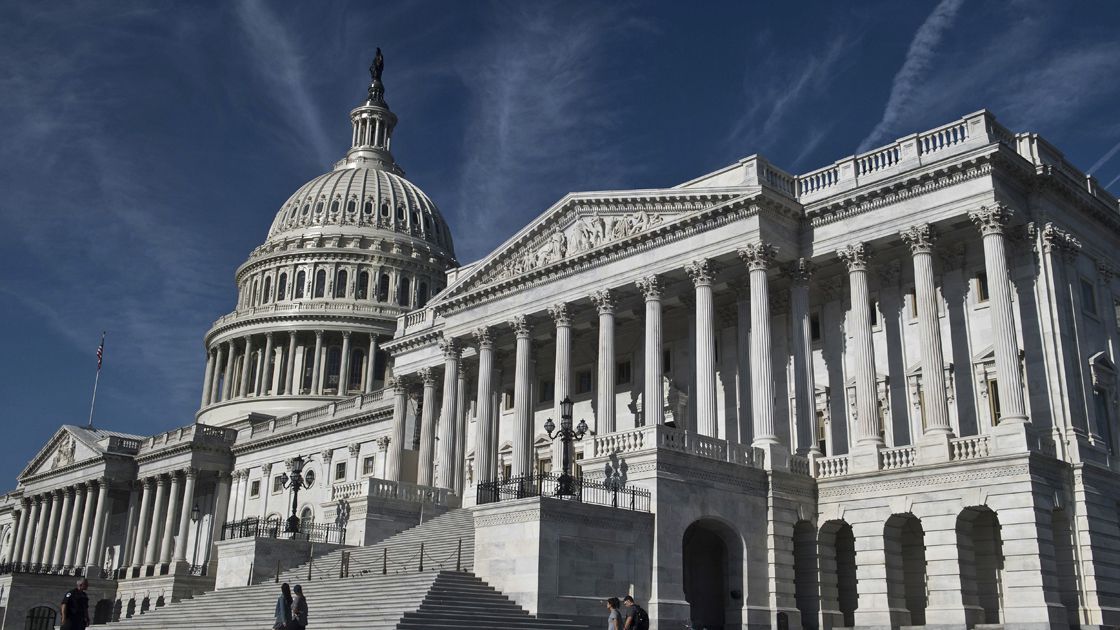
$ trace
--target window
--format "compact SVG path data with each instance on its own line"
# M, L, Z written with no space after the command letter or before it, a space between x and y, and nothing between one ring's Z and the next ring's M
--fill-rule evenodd
M283 479L280 475L273 478L272 490L272 494L276 494L280 493L283 489Z
M1082 306L1083 311L1087 314L1094 317L1097 315L1097 305L1095 288L1092 283L1085 279L1081 279L1080 284L1081 284Z
M353 214L356 210L356 203L354 200L350 200L347 204L347 213L349 214Z
M543 458L538 461L538 473L541 475L546 475L552 471L552 462L551 458Z
M358 348L351 351L351 359L349 363L349 369L350 373L347 382L348 389L361 389L362 385L362 377L366 362L366 353Z
M662 360L662 374L671 374L672 370L672 355L671 350L666 348L667 349L663 349Z
M346 469L347 467L346 462L338 462L335 466L335 473L334 478L335 482L344 481L346 478Z
M399 205L396 210L396 218L398 223L402 223L405 221L406 213L403 205Z
M916 292L916 287L909 287L907 294L907 298L908 316L910 320L916 320L918 317L918 306Z
M249 304L252 306L259 303L258 286L258 282L255 278L252 283L252 287L250 295L250 300Z
M306 272L301 270L297 274L295 284L293 288L293 299L304 298L306 279Z
M253 498L260 496L260 480L253 480L250 485L250 497Z
M512 474L512 469L511 464L504 464L502 467L502 478L504 481L510 479Z
M316 478L315 474L313 470L308 470L303 474L305 486L310 487L314 484Z
M810 316L810 333L811 343L819 343L822 339L822 333L821 322L819 313L815 313Z
M325 389L334 388L337 394L339 389L341 362L342 353L340 347L336 346L332 346L327 350L326 371L326 376L324 386Z
M554 382L550 380L541 380L538 389L539 392L538 403L543 403L551 401L554 399Z
M338 211L340 207L339 201L337 199L331 202L330 210L332 214L336 214Z
M366 299L368 291L370 276L368 272L362 271L359 275L356 290L356 299Z
M421 308L425 306L428 300L428 288L426 283L420 282L418 290L417 303L417 307Z
M577 373L577 394L588 393L592 391L592 385L593 383L591 371L581 371Z
M825 415L823 411L818 410L816 413L817 436L818 447L822 453L827 453L827 432L826 428Z
M616 375L615 384L620 385L629 384L631 381L631 361L624 361L616 363Z
M363 475L373 475L375 470L375 456L370 456L364 457L363 462Z
M877 306L877 302L875 299L871 299L869 306L869 311L871 327L876 328L880 326L880 321L879 312Z
M991 420L993 426L998 426L1000 419L1000 405L998 384L996 379L989 379L987 383L988 402Z
M502 394L502 407L503 411L507 411L513 409L514 403L514 391L511 389L505 389Z
M347 288L348 274L346 270L342 269L337 271L334 292L334 298L342 298L346 297Z
M271 277L266 277L264 283L263 302L268 303L271 299L272 280Z
M367 200L363 206L363 213L366 215L371 215L373 208L373 204L371 200Z
M326 275L325 270L318 270L315 275L315 280L312 297L316 298L320 298L324 297L325 293Z
M277 287L277 300L285 300L287 296L287 278L288 278L286 273L281 273L278 280Z
M983 303L989 301L989 286L987 277L985 272L980 272L975 275L973 280L976 292L976 303Z
M399 305L404 306L409 306L410 302L410 282L408 277L401 277L399 282L397 300Z
M388 274L381 274L377 289L377 300L383 302L388 302L390 279Z

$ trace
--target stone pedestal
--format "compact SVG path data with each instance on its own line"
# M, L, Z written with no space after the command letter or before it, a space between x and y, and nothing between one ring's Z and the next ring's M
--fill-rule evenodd
M950 442L951 434L947 433L927 433L918 439L916 444L917 450L917 460L920 465L943 463L949 462L951 458L951 447Z
M879 470L880 458L880 452L883 448L881 444L864 444L854 446L849 454L849 470L851 473L874 472Z

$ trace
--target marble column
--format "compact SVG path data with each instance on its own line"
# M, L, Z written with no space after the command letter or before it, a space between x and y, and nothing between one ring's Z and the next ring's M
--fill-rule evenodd
M42 564L41 555L44 534L46 529L47 507L44 496L37 496L33 498L32 512L29 519L29 524L31 528L28 533L29 543L25 543L23 564Z
M221 539L222 530L226 521L230 494L231 478L229 474L219 472L217 488L213 505L211 509L212 519L210 533L203 552L203 558L200 564L207 564L213 556L216 542Z
M879 416L877 390L877 376L872 338L870 306L867 272L870 259L870 248L864 243L857 243L837 251L849 271L851 310L849 320L851 336L856 396L855 446L881 447L883 443Z
M458 396L460 348L457 339L441 339L440 346L444 359L444 368L442 402L439 423L435 486L450 489L454 487L454 477L453 462L455 455L457 420L457 406Z
M133 567L138 567L143 565L144 557L144 536L149 524L149 520L151 505L153 480L149 478L141 481L142 487L142 492L139 517L137 523L135 533L134 548L131 565Z
M184 472L185 480L183 496L179 517L178 534L175 543L173 561L177 563L186 561L186 550L194 498L195 487L198 471L194 468L187 468Z
M1008 208L997 203L968 214L970 218L982 232L986 274L988 281L990 306L989 311L992 322L993 342L1001 408L999 423L1024 423L1028 421L1026 411L1020 367L1019 348L1011 298L1011 281L1005 250L1004 229L1014 213Z
M531 326L525 316L515 316L511 322L516 337L514 389L514 414L512 432L512 460L511 473L514 478L523 477L533 473L533 454L532 439L533 435L532 418L532 379L533 381Z
M103 548L102 539L104 533L105 521L108 514L109 488L108 479L102 477L98 482L98 496L92 524L89 547L85 556L84 565L98 567L101 562L101 553ZM121 558L121 565L125 562L125 558Z
M809 282L813 271L811 262L804 258L800 258L789 265L787 273L791 281L790 295L791 315L790 324L792 333L794 381L796 414L796 452L801 455L813 454L818 456L822 455L817 438L817 428L815 390L815 378L813 364Z
M214 375L215 361L214 353L208 349L207 354L207 359L203 383L203 388L200 406L204 407L210 404L213 386L212 380Z
M339 377L336 393L340 396L344 396L348 395L349 376L350 366L350 349L351 331L342 331L343 341L341 351Z
M284 390L284 395L298 395L298 388L295 381L296 377L295 371L297 346L297 332L292 330L289 334L289 342L286 360L287 360Z
M227 342L226 351L227 355L226 360L226 367L222 383L221 398L223 402L231 399L234 370L235 368L236 350L235 341L231 339Z
M160 541L160 517L165 507L165 498L167 494L167 478L161 475L155 480L156 490L155 497L151 507L152 511L146 549L145 551L143 564L149 566L155 564L158 558L157 554Z
M493 341L490 327L480 327L474 333L478 347L479 362L477 384L475 467L474 483L493 481L496 470L496 459L491 446L490 438L494 421L492 410L493 348Z
M26 498L20 501L20 509L15 512L13 516L14 520L12 534L6 554L9 563L18 564L22 553L22 543L21 539L25 536L27 527L29 502Z
M374 391L375 378L376 358L378 347L377 334L369 334L369 346L367 358L367 364L364 387L364 392L367 393Z
M87 481L81 485L82 501L82 513L77 540L77 544L74 555L66 563L72 566L84 566L88 550L90 533L94 511L95 496L93 492L93 481ZM74 512L77 513L77 507Z
M175 531L177 507L177 503L179 496L179 476L177 472L172 472L170 476L170 489L167 498L162 540L160 548L159 563L162 565L171 563L172 544Z
M314 395L322 395L322 373L323 369L322 360L323 342L324 330L317 330L315 333L315 342L313 358L312 380L311 393Z
M49 512L47 524L47 528L42 547L42 554L40 562L44 565L52 566L53 551L57 543L56 539L59 525L62 500L60 490L55 490L50 493Z
M598 378L596 395L596 423L595 432L600 435L615 432L615 369L614 325L615 297L610 289L602 289L592 294L591 299L597 308L599 329L598 344Z
M572 374L571 359L571 347L572 339L571 320L567 303L559 303L549 308L549 313L555 324L555 359L554 372L553 415L554 421L561 418L561 410L560 403L565 399L570 397L572 392L571 383ZM553 440L552 450L553 463L562 461L565 445L562 440ZM573 444L568 444L569 450L574 450Z
M395 377L388 380L387 387L393 391L394 401L394 408L392 420L392 431L386 461L386 471L385 476L387 480L400 481L401 465L406 428L405 417L407 406L407 389L405 383L400 379Z
M75 566L75 555L79 541L79 534L84 522L83 516L88 491L84 483L71 489L73 496L73 503L71 507L69 523L67 531L65 550L61 562L62 566L70 567Z
M649 275L637 281L637 286L645 301L644 356L644 371L642 411L645 426L659 425L664 423L664 409L662 347L662 281L657 275Z
M457 495L463 496L465 481L464 467L465 463L466 438L468 426L467 395L467 387L468 379L467 368L460 357L458 364L458 383L456 387L455 446L452 471L454 488Z
M423 388L422 392L421 429L420 449L418 455L418 464L417 481L418 485L431 486L433 479L433 473L435 438L435 396L436 376L431 368L422 368L419 373Z
M739 424L739 442L743 444L749 444L753 442L754 431L750 399L751 395L749 362L750 352L750 322L751 318L750 303L750 290L749 279L740 280L735 283L736 298L736 345L737 385Z
M52 523L56 525L54 540L51 557L51 565L57 567L62 566L64 557L64 551L68 540L67 528L74 496L74 490L70 487L60 490L60 494L62 502L57 519L52 518Z
M770 302L768 288L768 270L776 255L776 249L768 243L756 243L739 250L738 254L749 270L751 325L750 345L751 401L754 439L752 445L756 447L779 444L775 423L774 399L775 395L770 314Z
M714 271L710 260L698 259L689 263L685 268L695 287L696 351L695 355L696 383L696 392L694 397L690 394L689 405L695 403L698 434L718 438L714 350L715 346L713 298L712 285ZM752 373L752 385L759 377ZM756 423L758 416L758 410L756 406L755 411ZM755 391L753 400L757 400L758 392ZM756 441L760 438L756 428ZM752 335L752 345L754 338L758 335Z
M262 358L260 374L257 385L256 392L256 396L268 395L272 386L274 370L273 365L273 360L274 334L268 331L265 335L266 341L265 350Z
M933 257L933 247L937 234L929 223L910 227L900 235L910 248L913 256L916 304L919 332L921 364L921 385L924 408L924 434L942 434L951 435L952 430L950 422L944 372L944 364L936 289L934 280Z
M242 398L247 397L251 380L252 370L252 353L253 349L252 336L249 335L245 337L241 379L238 396Z

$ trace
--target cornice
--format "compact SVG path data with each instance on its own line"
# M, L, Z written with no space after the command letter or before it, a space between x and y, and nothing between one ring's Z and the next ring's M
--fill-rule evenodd
M391 419L393 411L392 407L384 407L318 424L311 425L278 435L274 435L256 440L250 437L248 442L236 444L230 449L234 456L243 455L291 442L330 433L336 431L363 425L375 423L382 420Z
M276 313L253 315L249 315L214 326L204 336L204 343L208 348L215 343L229 341L225 337L233 331L272 324L280 324L290 331L302 332L322 326L338 326L352 332L392 336L396 330L396 318L407 311L402 309L400 313L387 315L383 317L372 315L364 317L353 314L329 314L325 311L297 311L292 314L280 314Z
M998 478L1010 481L1030 478L1021 476L1031 473L1028 462L1014 465L983 468L964 468L960 470L930 474L921 474L916 470L910 470L903 478L893 479L873 478L864 483L852 483L843 477L817 480L819 500L838 498L853 499L862 494L876 494L881 492L922 486L945 485L955 485L962 488L969 486L971 482L988 479Z
M443 337L442 328L442 324L437 328L431 328L409 335L399 338L392 339L379 345L382 350L391 354L414 350L423 347L437 345Z

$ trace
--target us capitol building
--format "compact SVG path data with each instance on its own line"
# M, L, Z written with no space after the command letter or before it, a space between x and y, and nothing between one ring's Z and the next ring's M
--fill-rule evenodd
M370 627L601 628L604 598L632 592L660 629L698 628L1120 628L1120 493L1116 354L1120 340L1120 210L1116 199L1035 133L1013 133L985 110L801 175L787 173L757 154L669 188L569 193L480 261L457 261L451 232L434 201L405 177L389 148L397 119L386 101L379 60L365 100L350 113L353 146L331 171L298 188L278 211L263 242L236 271L237 305L206 333L202 401L193 423L151 436L65 424L33 457L0 503L0 618L5 629L53 628L61 595L79 574L88 576L93 620L137 627L268 627L278 581L303 582L317 627L351 627L370 610ZM355 588L363 595L336 606L330 598Z

